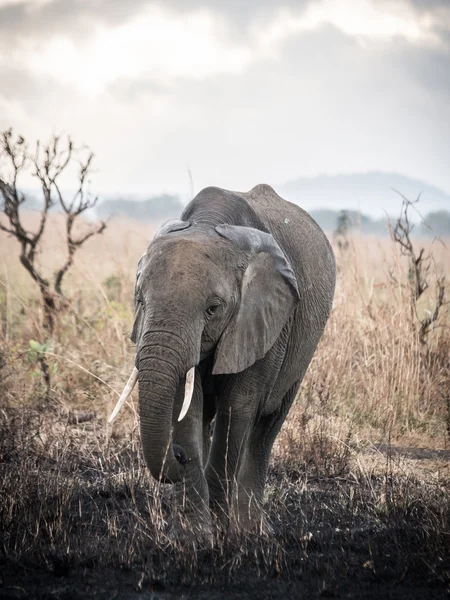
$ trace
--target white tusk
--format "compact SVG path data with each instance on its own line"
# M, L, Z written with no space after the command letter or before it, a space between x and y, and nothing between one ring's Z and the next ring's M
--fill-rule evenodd
M185 388L185 392L183 404L178 419L179 423L186 415L188 411L191 402L194 389L195 377L195 365L187 372L186 377Z
M134 367L129 379L123 390L123 391L110 417L109 418L108 423L112 423L120 410L130 395L137 381L138 377L138 368Z

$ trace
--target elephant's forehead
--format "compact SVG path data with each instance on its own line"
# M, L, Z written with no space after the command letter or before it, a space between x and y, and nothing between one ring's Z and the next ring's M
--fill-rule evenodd
M228 257L221 244L207 239L181 239L177 237L177 239L165 239L157 240L150 246L148 254L148 268L153 273L163 274L181 277L185 275L191 276L197 273L203 277L210 275L216 275L218 271L226 270Z

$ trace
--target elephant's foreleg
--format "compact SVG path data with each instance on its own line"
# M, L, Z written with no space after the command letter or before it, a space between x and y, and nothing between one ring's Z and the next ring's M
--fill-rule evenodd
M261 516L264 498L264 490L274 438L270 431L270 424L266 422L259 422L255 427L250 436L248 442L245 460L241 465L237 477L236 495L234 501L234 510L240 526L246 529L258 528L262 522Z
M227 519L231 511L233 499L236 489L237 475L241 463L246 460L247 443L253 424L253 413L244 413L235 411L231 408L226 409L219 409L216 415L213 438L206 470L206 476L209 488L211 507L221 520Z
M201 377L196 377L195 382L195 387L190 407L187 414L181 422L176 421L174 425L173 439L175 454L178 460L183 463L185 476L181 482L174 485L174 495L176 507L182 517L187 517L194 529L205 530L210 530L209 492L203 468L204 458L203 454L204 450L203 399L201 383ZM177 416L182 403L184 390L180 389L177 393L174 412Z
M203 412L203 466L205 470L207 464L210 450L211 446L211 437L212 431L211 426L215 413L216 408L215 405L215 398L213 394L204 393Z
M241 526L253 528L262 525L262 510L264 499L264 491L269 465L271 451L275 440L299 387L299 382L296 382L285 395L278 410L271 414L260 418L255 424L249 437L246 455L246 460L242 462L238 475L237 495L236 496L237 512Z

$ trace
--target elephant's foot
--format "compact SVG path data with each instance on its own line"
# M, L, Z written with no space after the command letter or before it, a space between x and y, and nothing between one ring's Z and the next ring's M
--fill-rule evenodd
M260 507L255 503L253 504L232 502L231 506L215 503L211 503L211 510L214 530L219 538L222 539L228 536L239 536L243 534L255 534L265 536L271 536L274 532L267 517Z
M175 515L173 520L169 527L168 536L169 540L172 544L184 546L198 551L212 548L214 543L212 530L211 519L208 523L205 519L191 518L189 516Z
M232 506L232 510L230 514L230 527L237 531L266 536L272 535L273 531L267 516L263 511L262 502L257 499L254 494L249 494L241 489L239 493L235 499Z
M229 517L229 508L226 503L227 502L222 501L220 502L215 499L210 500L210 510L214 525L216 529L224 530L228 527Z
M198 492L197 489L187 488L184 484L174 486L174 505L173 520L170 526L169 535L170 539L174 542L183 540L183 543L194 544L197 549L211 547L213 538L212 533L212 525L208 497L207 488L202 490L203 493Z

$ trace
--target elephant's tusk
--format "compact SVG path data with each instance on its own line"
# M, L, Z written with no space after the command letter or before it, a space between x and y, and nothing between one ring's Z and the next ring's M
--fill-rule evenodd
M187 372L186 377L185 388L185 392L183 404L178 419L179 423L186 415L189 408L191 402L194 389L195 379L195 365Z
M134 367L129 379L123 390L123 391L110 417L109 418L108 423L112 423L120 410L130 395L137 381L138 377L138 368Z

